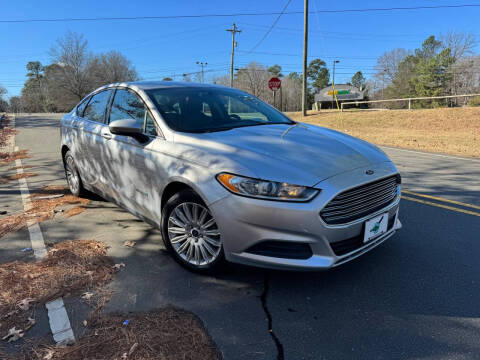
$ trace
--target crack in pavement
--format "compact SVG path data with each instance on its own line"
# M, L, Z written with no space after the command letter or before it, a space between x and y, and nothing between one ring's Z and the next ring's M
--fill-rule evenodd
M265 272L264 279L264 288L262 293L260 297L262 304L263 309L267 317L268 321L268 329L277 349L277 360L285 360L284 353L284 349L282 344L279 339L276 335L273 330L273 325L272 327L273 320L267 304L267 299L269 288L270 277L268 272Z

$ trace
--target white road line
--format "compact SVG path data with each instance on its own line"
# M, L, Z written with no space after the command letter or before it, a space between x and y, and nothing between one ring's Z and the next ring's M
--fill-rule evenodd
M380 148L399 151L408 152L425 155L428 156L432 156L448 158L467 161L471 161L480 162L480 159L465 157L456 156L450 155L439 154L428 152L411 150L393 147L385 146L381 145Z
M54 340L58 343L67 343L75 341L74 335L66 309L62 297L45 304L48 314L50 327ZM47 254L43 235L39 226L38 223L28 219L26 225L27 225L34 254L37 260L43 259ZM30 194L27 182L25 178L18 178L23 203L25 212L32 208L32 203L29 196ZM22 163L20 159L15 160L17 168L17 174L22 175L23 173ZM12 121L12 126L15 127L15 117ZM17 151L19 150L18 146L15 146L14 150Z

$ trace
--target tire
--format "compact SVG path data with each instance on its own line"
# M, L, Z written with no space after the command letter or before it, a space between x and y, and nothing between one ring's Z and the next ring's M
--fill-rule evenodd
M167 202L162 210L161 229L164 242L166 247L173 255L176 261L189 270L200 273L210 273L217 272L225 266L225 257L219 229L209 209L198 195L191 190L183 190L172 196Z
M78 197L86 197L87 192L83 186L83 184L73 157L70 151L67 151L64 157L64 166L66 179L70 190L72 194Z

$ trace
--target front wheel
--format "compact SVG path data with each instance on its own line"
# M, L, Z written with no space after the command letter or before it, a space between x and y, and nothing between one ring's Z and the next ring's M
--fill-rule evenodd
M64 158L64 164L66 177L69 188L72 194L78 197L82 197L86 195L86 191L84 188L73 157L70 151L67 151Z
M163 209L162 214L162 236L167 249L171 251L175 257L176 261L188 269L198 272L210 272L218 270L224 265L225 261L220 231L212 214L199 196L191 190L185 190L176 194L169 199Z

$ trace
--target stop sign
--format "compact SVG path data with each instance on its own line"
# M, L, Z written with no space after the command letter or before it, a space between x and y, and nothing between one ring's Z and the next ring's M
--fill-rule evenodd
M270 90L275 91L279 90L281 87L281 81L280 79L276 77L273 77L269 80L268 85L270 89Z

